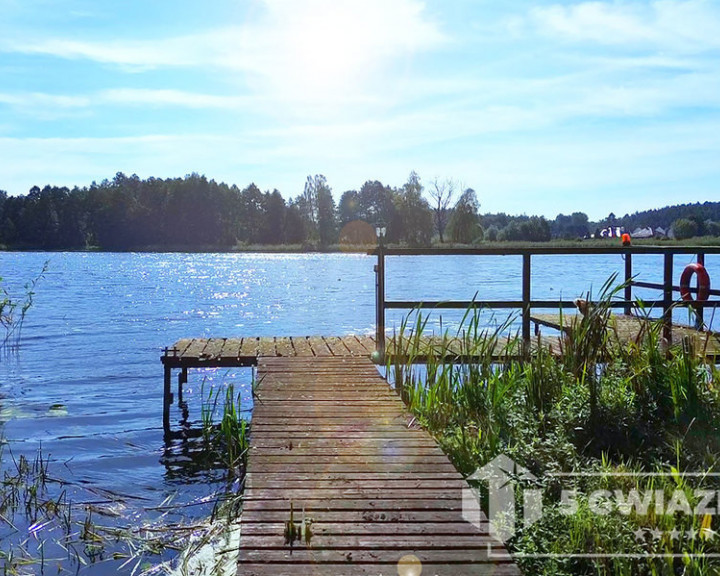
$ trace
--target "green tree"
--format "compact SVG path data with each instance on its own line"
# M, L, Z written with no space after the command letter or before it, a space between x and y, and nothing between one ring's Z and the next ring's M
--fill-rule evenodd
M465 190L456 203L449 221L448 228L452 242L468 244L471 243L483 233L479 223L479 203L475 192L471 187Z
M285 225L284 242L291 244L305 244L309 238L307 227L307 223L304 214L304 209L298 204L299 198L288 204L285 221Z
M498 239L499 230L497 226L491 224L484 232L484 240L488 241L493 242L497 241Z
M253 182L241 192L239 229L238 234L238 239L246 243L255 244L262 242L264 232L267 228L265 202L266 198L258 187Z
M698 234L698 228L697 223L695 220L688 218L679 218L673 223L672 228L676 238L681 240L691 238Z
M340 226L344 226L353 221L362 219L361 218L359 206L358 192L354 190L348 190L342 194L338 207L338 218Z
M433 225L432 212L426 199L422 196L423 188L418 175L413 171L409 176L407 181L394 195L396 211L399 216L400 230L400 240L404 240L409 246L425 246L431 244Z
M589 223L587 215L582 212L575 212L568 216L560 213L551 224L551 231L553 236L566 239L583 238L589 234Z
M334 239L337 227L334 202L331 189L328 185L326 179L323 175L315 175L314 177L308 176L303 193L297 200L296 204L302 215L309 240L316 241L323 245L331 243Z
M401 224L399 215L395 205L393 191L376 180L365 182L358 193L358 211L359 219L366 221L373 226L383 222L387 230L387 242L398 242L400 237Z
M287 207L284 199L276 188L272 193L265 193L264 205L266 209L265 222L265 226L261 233L261 242L264 244L282 244L285 240L286 213Z
M317 193L317 226L319 239L321 246L327 246L337 241L337 230L336 209L331 190L328 186L322 186Z
M710 220L706 220L705 225L707 234L713 236L720 236L720 222Z

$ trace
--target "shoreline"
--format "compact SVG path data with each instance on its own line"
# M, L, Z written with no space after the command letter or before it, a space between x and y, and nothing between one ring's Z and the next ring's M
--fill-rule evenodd
M44 249L40 247L9 247L0 245L0 252L11 253L138 253L184 253L261 254L366 254L376 248L376 244L358 245L344 245L336 244L322 247L309 245L290 244L286 245L253 245L228 247L224 246L142 246L123 249L106 249L98 247L54 249ZM602 247L621 247L619 239L596 239L579 240L553 240L545 242L512 241L502 242L485 242L474 244L443 243L417 247L421 249L436 250L443 250L459 248L470 248L507 249L548 247L575 248L582 252L583 247L593 248ZM642 239L633 241L633 246L672 246L705 247L720 246L720 237L697 237L685 240L675 240L665 239L658 241L651 239ZM408 246L400 244L386 244L387 249L408 248Z

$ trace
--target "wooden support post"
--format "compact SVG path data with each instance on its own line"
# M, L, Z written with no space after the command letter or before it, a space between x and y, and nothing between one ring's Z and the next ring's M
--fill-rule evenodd
M183 386L188 380L188 369L185 367L183 367L178 375L178 385L177 390L178 388L178 403L183 403Z
M673 254L669 252L664 254L664 270L663 293L663 336L670 344L672 341L672 315L673 293Z
M381 363L384 362L385 356L385 261L384 248L381 241L377 249L378 261L375 268L376 276L376 350L378 357L376 360Z
M530 319L531 311L530 307L531 293L531 257L530 253L523 253L522 281L522 299L523 303L522 318L522 335L524 352L528 354L530 349L531 327L531 323Z
M695 328L700 331L704 330L704 308L701 304L700 306L695 307L696 317ZM703 266L705 265L705 253L697 253L697 263ZM699 279L698 281L698 288L699 286Z
M628 250L625 254L625 277L624 298L625 302L624 313L626 315L631 315L632 311L632 268L633 270L632 261L632 253Z
M167 439L170 435L170 406L173 400L171 389L171 374L172 370L170 366L165 365L164 370L164 383L163 406L163 426L164 434Z

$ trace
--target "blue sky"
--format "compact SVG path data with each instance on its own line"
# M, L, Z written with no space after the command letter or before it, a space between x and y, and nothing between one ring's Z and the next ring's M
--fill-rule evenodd
M23 195L34 185L87 185L122 172L147 177L174 177L196 172L242 187L253 181L263 189L278 188L287 199L301 193L306 175L324 173L337 196L371 178L399 187L414 169L426 185L436 178L450 178L477 191L482 211L554 215L580 210L596 218L677 203L720 199L720 2L716 0L600 1L596 2L463 0L214 0L209 3L183 0L0 0L0 189Z

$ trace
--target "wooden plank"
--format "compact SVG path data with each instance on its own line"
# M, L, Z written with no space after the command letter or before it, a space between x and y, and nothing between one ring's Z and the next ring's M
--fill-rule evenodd
M202 338L178 340L174 346L178 351L173 358L171 349L168 355L170 359L167 363L176 366L200 363L204 366L244 366L253 361L259 356L269 356L296 357L307 362L295 372L307 372L319 375L329 371L337 372L337 368L326 364L312 364L314 360L338 357L354 362L366 359L375 349L374 337L368 336L313 336L315 337L235 338ZM444 341L438 338L425 338L422 343L419 351L415 356L416 360L423 361L429 354L437 355L440 350L447 352L449 361L473 357L473 350L463 350L459 341L453 340ZM405 353L404 346L388 338L387 353L391 359L395 356L402 358ZM496 345L495 356L502 357L508 354L517 356L520 350L508 348L507 340L503 339ZM710 338L707 354L712 355L720 352L720 341L715 335ZM362 373L370 377L372 366L364 366ZM681 338L685 333L680 326L677 337ZM353 364L360 371L360 364ZM621 326L620 334L626 329ZM702 346L699 339L698 346Z
M242 345L242 338L227 338L221 352L221 357L228 360L240 358L240 352Z
M385 402L377 402L373 404L364 404L350 405L336 402L330 409L325 405L306 403L297 403L300 405L293 405L293 414L297 419L312 418L322 418L327 420L341 418L358 418L362 419L369 418L375 419L380 418L384 420L398 418L405 421L405 416L398 413L398 406ZM255 409L255 414L264 418L280 417L287 419L289 413L276 403L272 406L260 403Z
M342 339L338 337L329 336L331 337L324 337L323 339L328 347L331 351L334 356L350 356L352 355L350 351L344 344Z
M355 488L363 490L370 489L403 490L435 490L454 489L461 490L465 483L458 478L446 479L429 479L403 478L395 479L389 478L364 480L357 480L349 478L335 479L330 479L323 477L317 477L311 480L300 481L290 477L280 479L277 484L269 486L265 483L267 479L261 475L249 475L246 479L246 488L253 487L257 482L259 491L268 491L268 497L281 497L283 491L300 489L305 490L313 489L324 490L339 488Z
M348 499L359 500L372 500L376 502L391 500L402 500L410 504L416 500L461 500L461 486L456 486L447 488L393 488L385 485L372 487L351 486L343 487L336 484L329 487L321 487L315 486L308 488L299 487L267 488L256 488L252 494L243 498L244 503L254 500L263 501L279 501L287 504L290 500L302 503L310 500L317 501L330 502L342 498L344 503Z
M288 337L275 337L276 350L277 356L287 357L297 355L293 347L292 339Z
M196 358L198 359L203 358L203 352L207 344L208 340L200 338L195 338L188 346L182 355L183 358Z
M461 536L466 535L486 534L489 526L485 523L476 527L466 522L438 522L430 524L423 522L364 522L360 523L338 522L321 522L315 521L312 525L312 532L316 535L366 535L371 536L394 535L413 535L418 534L426 536L443 535ZM284 531L285 523L260 522L256 523L247 522L243 524L243 535L253 536L262 535L269 535L274 536ZM433 532L427 532L431 528Z
M463 521L461 512L457 510L332 510L323 512L321 517L313 516L313 521L319 522L342 523L371 523L375 524L390 523L415 523L434 526L440 523L457 523ZM243 510L241 521L241 527L248 523L270 523L287 522L289 518L288 510L259 510ZM302 513L302 507L297 512Z
M239 565L238 576L295 576L307 574L314 576L377 576L401 574L403 576L414 576L421 573L413 566L409 566L407 570L403 568L397 568L400 559L396 559L394 564L366 563L353 562L351 566L346 562L335 564L323 564L313 563L303 564L294 560L289 563L244 563ZM514 564L506 563L462 564L447 564L424 562L422 566L423 573L432 576L513 576L522 574Z
M369 411L371 407L377 408L384 407L397 411L402 410L402 402L396 395L386 392L379 394L374 390L365 390L336 388L334 396L332 389L313 390L309 393L302 394L289 385L269 390L261 390L265 401L263 406L267 408L286 409L290 402L294 408L301 410L309 409L320 410L325 410L330 406L334 405L356 410ZM281 397L284 388L287 395L287 400ZM359 396L357 392L365 392Z
M415 437L392 439L367 437L363 438L320 438L298 439L288 435L284 438L262 437L253 440L253 448L262 448L275 449L279 448L288 449L322 448L347 449L363 449L368 446L378 451L388 451L410 447L436 447L434 441L429 438L421 437Z
M313 351L308 341L307 337L293 337L292 340L293 347L295 351L297 357L313 357L314 355Z
M368 355L372 354L375 351L376 347L374 338L370 336L365 335L363 336L357 336L355 337L359 345L363 347L366 351Z
M225 344L226 339L220 338L212 338L208 339L207 343L203 351L203 356L209 360L217 359L221 357L222 350Z
M315 550L322 549L370 549L389 548L419 550L454 550L465 549L472 550L477 549L500 548L501 544L487 533L441 534L436 534L430 539L425 533L415 534L389 534L380 536L359 534L345 534L333 535L319 534L313 530L311 539L309 543L302 542L294 544L299 548L303 548ZM282 529L274 535L243 535L240 544L240 550L263 549L270 550L287 548Z
M238 575L321 574L346 575L399 573L398 560L411 552L436 574L519 574L503 545L490 537L483 517L479 529L462 520L462 494L467 485L429 435L418 427L397 397L367 358L352 357L357 349L345 344L340 338L311 338L304 341L316 356L260 358L257 371L261 381L258 391L259 401L254 411L242 516ZM308 543L288 545L284 537L285 523L289 520L291 506L297 522L303 517L312 519L313 535ZM292 340L295 353L302 340Z
M273 357L277 356L274 338L270 337L271 338L266 337L264 338L259 338L258 347L258 356L265 357Z
M308 342L312 349L315 356L324 357L329 356L333 356L332 352L325 342L322 337L308 337ZM321 365L317 365L318 367Z
M354 335L342 337L342 343L348 350L352 356L357 356L362 357L367 356L370 354L367 350L358 340Z
M171 356L174 348L176 356L182 356L187 349L189 347L193 340L192 338L185 338L187 339L182 339L178 341L172 346L171 351Z
M250 450L255 454L275 457L290 456L300 456L304 458L327 457L341 458L364 457L372 458L383 451L376 446L368 445L362 447L345 447L341 448L315 447L299 447L293 444L292 447L272 448L252 446ZM394 447L387 450L388 457L424 458L431 459L435 456L444 456L442 453L438 454L437 450L427 446L410 446L406 447Z
M256 357L258 354L259 338L243 338L242 347L240 351L240 357Z
M406 554L411 553L417 557L423 564L427 562L462 563L482 564L494 562L488 556L489 552L488 547L484 542L473 548L439 550L415 549L401 545L394 549L367 549L358 547L352 550L321 549L308 548L301 544L291 549L288 545L285 549L239 549L239 562L260 563L273 563L288 562L314 564L331 563L335 564L364 563L376 562L395 566L400 558ZM496 541L492 548L494 560L499 562L501 555L506 562L510 559L507 551L502 555L503 548L502 544ZM348 574L352 572L343 572Z
M677 345L685 338L690 338L694 343L696 352L706 357L716 357L720 352L720 334L712 332L703 332L682 324L672 324L672 342ZM635 316L613 314L608 319L608 330L622 342L638 342L648 328L648 320ZM532 314L531 319L534 323L569 333L573 330L581 320L582 316L570 313L562 315L562 324L559 312L554 314ZM558 349L559 341L555 340L543 339L554 349ZM651 321L661 321L658 319L651 319Z
M457 470L447 471L432 470L427 472L416 470L400 473L365 469L359 472L332 472L325 470L318 469L308 473L293 473L280 478L299 482L334 481L359 482L378 481L443 480L464 480ZM273 472L249 472L247 476L253 476L260 485L267 484L278 476Z

